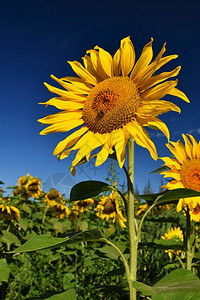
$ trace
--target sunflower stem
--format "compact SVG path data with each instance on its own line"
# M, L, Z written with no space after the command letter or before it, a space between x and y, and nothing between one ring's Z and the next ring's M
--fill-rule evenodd
M129 138L127 146L128 158L128 177L127 175L128 183L128 226L129 232L130 254L130 279L129 284L130 296L130 300L136 300L136 292L135 287L134 289L131 282L136 281L137 265L137 256L138 240L136 232L135 224L134 211L134 142L133 138Z
M191 271L192 262L193 256L191 249L190 239L191 231L191 224L189 208L187 205L186 216L186 220L187 224L186 231L186 239L185 243L186 247L186 269L190 270Z

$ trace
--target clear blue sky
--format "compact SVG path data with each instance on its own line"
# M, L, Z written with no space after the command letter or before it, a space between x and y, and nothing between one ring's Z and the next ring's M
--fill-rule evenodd
M199 74L200 64L199 54L200 42L200 26L198 1L151 1L147 0L139 1L108 1L26 0L0 0L1 46L0 64L1 130L0 155L0 179L5 183L4 187L16 184L19 177L29 173L40 178L44 184L44 190L54 186L62 192L68 193L72 185L82 180L94 179L103 180L108 172L109 162L97 168L94 167L94 160L78 168L76 177L72 177L68 168L71 163L73 156L60 162L52 155L53 149L60 140L66 137L66 133L43 136L39 135L40 125L36 120L48 114L55 112L54 108L46 108L37 103L47 101L52 96L43 84L44 81L54 84L50 74L60 77L74 75L66 60L76 60L81 61L81 57L85 55L85 51L98 45L113 54L118 48L121 39L130 35L135 47L137 58L138 58L144 45L154 37L153 49L156 56L165 41L167 42L167 48L166 55L178 54L179 58L167 65L163 71L169 71L178 65L182 65L178 87L186 93L192 103L188 104L177 98L173 97L165 98L177 104L183 110L180 115L174 112L164 115L160 118L167 123L171 133L171 140L176 141L181 138L181 133L192 133L196 139L200 140L200 124L199 120L200 106L200 78ZM144 175L161 166L161 161L154 162L146 149L136 146L135 155L135 182L141 191L149 178L156 193L160 183L161 175ZM159 132L151 131L151 136L156 145L159 157L171 155L165 146L167 140ZM125 180L124 175L120 175L120 183ZM124 172L117 167L119 174Z

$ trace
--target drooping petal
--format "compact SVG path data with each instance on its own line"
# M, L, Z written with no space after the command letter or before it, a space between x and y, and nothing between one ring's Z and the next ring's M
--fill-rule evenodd
M184 93L178 89L174 87L174 88L169 91L168 94L178 97L189 103L190 103L190 101Z
M143 147L148 149L151 155L154 160L157 160L157 152L154 144L151 140L148 134L144 128L140 126L137 122L133 121L124 126L124 128L134 139L137 144Z
M153 100L149 101L146 101L142 102L136 113L137 116L145 119L154 117L170 111L175 111L180 113L180 108L176 105L168 101L160 100Z
M62 80L63 79L58 79L58 78L52 75L51 74L51 78L56 81L68 91L72 94L68 94L70 99L76 98L77 97L78 99L80 98L76 96L77 93L78 94L83 97L89 93L91 89L89 88L84 84L82 84L82 88L78 87L78 86ZM75 93L75 96L74 94Z
M170 168L174 167L178 170L182 169L181 168L181 164L176 159L169 157L162 157L161 159L164 161L165 165L170 167Z
M58 144L54 150L53 154L56 155L57 155L63 152L65 149L70 148L74 145L81 136L88 131L88 129L87 127L83 127L81 128L70 135L65 139L58 143Z
M190 138L193 144L193 147L192 152L193 158L195 158L196 159L198 155L197 153L198 151L198 146L197 142L192 135L187 134Z
M146 119L141 119L143 118L136 117L136 118L141 125L144 126L155 127L161 131L163 132L163 133L167 138L169 141L170 136L168 128L164 122L159 119L155 117L150 118Z
M186 135L182 134L182 136L185 142L185 149L187 154L190 159L194 158L193 157L193 151L191 142L189 140Z

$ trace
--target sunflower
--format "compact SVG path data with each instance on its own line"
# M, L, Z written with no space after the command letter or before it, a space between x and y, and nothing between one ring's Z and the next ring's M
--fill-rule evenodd
M51 208L52 214L58 219L62 219L66 218L70 215L71 211L67 206L63 204L55 203Z
M149 207L147 203L144 204L140 206L139 207L139 208L135 214L136 217L139 217L143 212L147 211L148 207Z
M53 188L53 189L50 190L45 196L44 201L48 203L49 206L53 206L57 204L59 204L64 205L65 203L65 199L61 196L60 192Z
M4 199L0 198L0 219L7 219L12 221L15 220L19 220L20 216L20 211L15 207L11 205L10 204L10 199Z
M168 232L164 234L165 235L160 237L164 240L173 240L179 242L183 242L183 234L180 228L181 227L177 227L173 228L169 228ZM171 259L174 253L177 256L183 251L179 250L165 250L166 254L167 252L169 256Z
M94 204L94 199L90 198L88 198L88 199L76 201L72 208L72 210L82 213L85 211L87 211L92 204Z
M31 176L28 172L27 175L19 178L17 187L13 192L13 196L21 195L23 198L33 197L37 199L44 194L40 187L41 183L41 182L38 178Z
M41 182L38 178L34 178L32 179L31 179L26 183L25 188L29 197L33 197L37 199L38 199L43 193L40 187L41 183Z
M164 186L166 189L171 190L179 188L186 188L195 190L200 192L200 140L198 144L193 136L188 134L189 138L186 135L182 134L185 143L185 147L180 140L176 142L171 142L165 146L171 151L175 158L166 157L160 158L165 162L164 166L168 167L170 170L165 170L159 173L164 175L164 177L174 178ZM200 197L195 197L184 198L180 199L177 206L177 212L188 205L189 209L190 209L191 219L195 221L196 218L200 219L199 209L200 201Z
M120 48L116 52L113 57L106 51L97 46L92 49L87 51L83 59L84 66L77 61L69 62L73 70L79 77L65 77L59 79L52 75L50 76L61 85L64 89L60 89L45 83L50 92L59 95L42 104L54 106L62 111L45 117L38 120L42 124L51 124L39 133L43 135L55 132L67 132L71 130L76 130L57 145L53 154L57 156L59 160L69 156L72 150L78 150L75 158L72 163L71 168L72 174L75 175L75 166L84 158L89 159L92 151L101 146L99 153L97 153L95 165L99 166L115 151L119 166L122 167L125 160L125 148L129 137L133 137L136 143L141 146L148 149L153 159L157 160L157 152L155 147L144 127L151 126L162 131L169 140L169 132L167 127L157 116L172 110L180 113L180 108L172 103L161 99L167 94L179 97L188 102L189 101L185 94L176 88L177 84L177 80L166 80L172 77L177 76L181 68L180 66L171 71L155 75L155 72L172 59L178 58L176 54L162 57L165 50L165 43L154 61L152 61L153 53L152 47L153 39L145 45L139 58L135 64L135 51L129 36L121 40Z
M116 191L114 191L108 196L102 196L101 200L97 205L96 209L98 212L96 213L97 217L98 217L103 220L106 219L107 222L109 219L113 219L113 222L114 224L117 219L119 224L122 229L126 228L126 225L123 223L127 221L126 218L123 217L122 212L120 208L118 197L118 195Z

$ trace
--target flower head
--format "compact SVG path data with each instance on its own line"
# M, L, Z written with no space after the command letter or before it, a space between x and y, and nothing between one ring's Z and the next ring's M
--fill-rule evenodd
M186 135L182 134L183 138L185 142L185 147L180 140L176 142L170 142L167 146L174 156L174 158L166 157L161 158L169 169L170 170L165 170L159 173L164 175L164 177L174 178L164 186L166 189L171 190L178 188L184 188L193 189L200 192L200 140L198 144L192 135L187 135L191 138L189 139ZM179 211L187 205L190 209L191 219L196 220L197 218L200 219L199 210L200 201L200 197L189 197L180 199L177 206L177 211Z
M90 198L88 198L88 199L76 201L73 206L72 209L73 210L77 211L78 212L83 213L83 212L88 210L91 205L94 204L94 199Z
M4 199L0 198L0 219L7 219L12 221L14 220L18 220L20 217L20 211L15 207L11 205L10 204L10 199Z
M49 206L53 206L57 204L59 204L64 205L65 203L65 199L61 196L60 192L55 189L51 189L45 196L44 201L47 202Z
M71 211L67 206L63 204L55 203L51 208L52 214L58 219L63 219L69 216L71 212Z
M127 221L126 218L123 217L122 212L120 208L118 196L116 191L114 191L108 196L102 196L101 200L98 204L96 208L97 212L96 214L100 219L108 221L109 219L113 219L113 223L117 222L115 221L117 220L119 224L122 229L126 228L126 225L123 223Z
M26 176L24 176L20 177L18 181L18 185L16 189L13 192L13 196L20 195L25 198L32 197L36 198L37 200L43 193L41 187L41 180L36 177L31 176L28 172Z
M138 207L140 208L136 211L135 216L138 217L144 212L147 211L148 207L149 207L147 203L144 204Z
M152 47L153 39L145 45L137 62L135 64L135 50L129 36L121 40L120 48L118 49L113 57L106 51L97 46L93 49L87 51L83 59L84 66L77 61L69 62L73 70L79 77L66 77L59 79L54 76L50 76L61 85L64 89L56 88L45 83L50 92L57 94L58 96L52 98L44 104L54 106L62 111L58 113L50 115L38 120L43 124L51 125L42 130L40 134L44 135L54 132L67 132L75 129L75 131L57 145L54 151L54 155L61 159L68 157L72 150L78 150L75 158L72 164L72 174L75 175L75 166L84 158L89 159L91 154L96 148L101 147L96 156L96 166L100 165L115 151L119 166L122 167L125 160L125 148L128 140L131 135L137 144L148 149L152 157L157 160L157 152L155 147L144 127L147 126L152 126L162 131L169 140L169 132L167 127L157 116L170 111L176 111L180 113L179 107L172 103L161 99L168 94L179 97L188 102L189 101L185 94L176 88L177 84L177 80L166 80L172 77L177 76L181 68L180 66L169 72L154 75L156 71L171 60L177 58L177 55L171 55L162 57L165 50L165 43L157 57L152 62L153 52Z
M180 228L181 227L175 227L173 228L169 228L168 232L164 234L165 235L160 237L164 240L173 240L178 242L182 242L183 240L183 234ZM173 254L177 255L177 256L183 251L179 250L165 250L166 253L168 253L169 257L172 258Z

